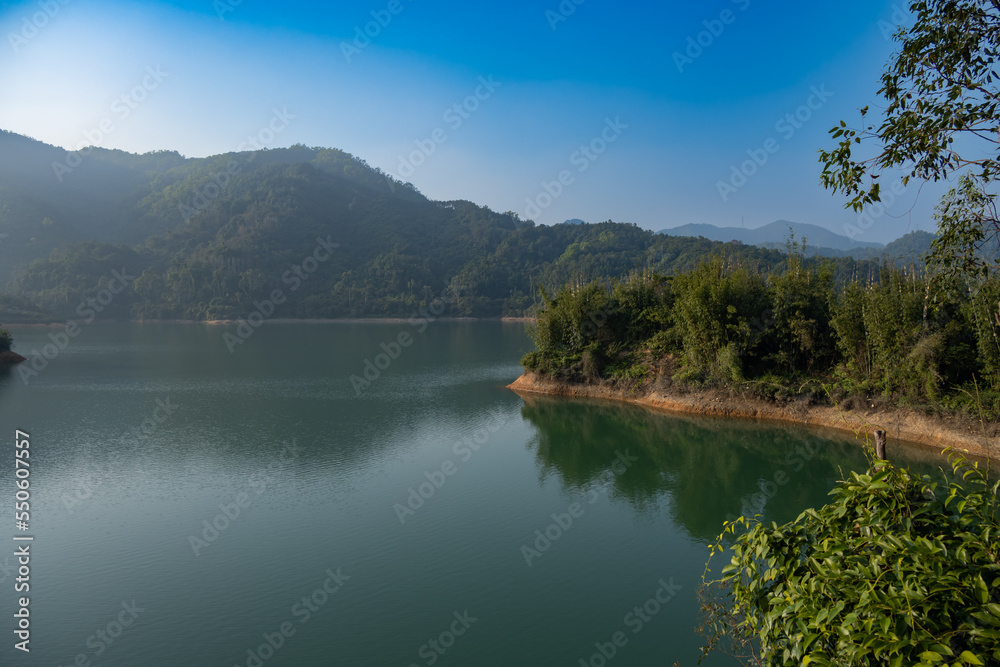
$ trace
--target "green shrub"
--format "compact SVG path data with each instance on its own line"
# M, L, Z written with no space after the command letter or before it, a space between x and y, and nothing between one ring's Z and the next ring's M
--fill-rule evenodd
M631 363L625 362L609 368L607 373L610 378L617 381L629 381L631 382L643 380L648 376L648 369L641 363Z
M521 360L521 364L526 370L534 372L539 370L543 361L542 354L537 349L524 355Z
M759 665L986 665L1000 662L1000 513L1000 482L993 485L978 467L970 467L962 457L952 453L953 479L939 483L885 463L876 464L865 474L854 473L832 490L833 502L817 510L807 510L785 526L752 524L746 518L727 525L723 537L735 535L738 525L750 528L736 539L731 562L722 572L722 579L703 586L703 612L707 613L708 652L731 642L737 648L759 647ZM713 554L724 549L714 544Z
M601 377L606 361L599 345L592 344L583 351L581 358L582 372L584 376L593 379L598 379Z

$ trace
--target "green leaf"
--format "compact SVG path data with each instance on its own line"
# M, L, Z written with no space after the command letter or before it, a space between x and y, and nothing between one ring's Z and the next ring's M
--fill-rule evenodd
M984 663L974 654L967 650L960 653L959 659L965 663L971 665L984 665Z

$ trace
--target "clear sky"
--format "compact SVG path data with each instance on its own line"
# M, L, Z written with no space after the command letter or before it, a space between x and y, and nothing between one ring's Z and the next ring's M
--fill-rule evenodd
M465 199L550 224L572 218L632 222L656 230L689 223L755 227L780 219L818 224L842 234L859 216L843 208L844 199L821 189L817 150L832 145L827 131L841 120L857 121L857 108L877 102L878 78L895 45L886 36L890 26L905 20L905 2L862 0L822 3L727 0L635 3L598 0L463 2L432 0L341 0L321 3L250 0L187 0L166 3L89 0L0 1L0 127L69 149L91 144L135 152L170 149L195 158L235 150L254 136L273 148L299 144L341 148L413 184L434 200ZM911 187L872 219L859 239L884 243L915 229L933 230L932 210L943 189Z

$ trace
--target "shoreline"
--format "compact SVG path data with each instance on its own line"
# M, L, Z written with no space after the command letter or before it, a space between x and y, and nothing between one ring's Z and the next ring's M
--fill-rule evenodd
M0 351L0 368L9 368L23 362L28 361L25 357L17 353L10 350L6 350L4 351Z
M732 393L716 389L664 392L646 386L630 389L568 382L526 371L507 388L518 394L533 394L610 400L630 403L658 411L694 415L772 421L830 428L855 434L863 432L870 433L877 428L885 430L890 443L895 441L934 450L939 456L944 448L950 447L981 459L996 458L1000 444L1000 424L989 422L975 430L958 417L950 418L932 417L908 408L853 410L843 410L833 406L807 405L802 401L781 405L760 399L734 397Z

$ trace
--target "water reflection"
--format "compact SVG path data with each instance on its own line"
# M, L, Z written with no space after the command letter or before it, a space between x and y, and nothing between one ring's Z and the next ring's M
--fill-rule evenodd
M868 464L862 446L848 434L755 421L665 415L627 404L525 395L522 416L537 429L531 442L542 477L557 476L565 488L578 491L603 479L613 478L611 496L629 502L637 513L648 514L662 508L697 541L715 539L726 520L741 514L761 514L764 520L782 523L794 519L803 509L826 504L828 491L851 470L865 470ZM937 470L941 463L930 451L897 449L894 460L924 474ZM620 451L638 460L621 474L609 475Z

